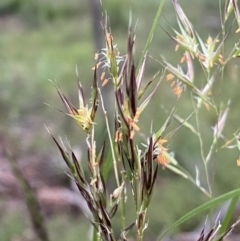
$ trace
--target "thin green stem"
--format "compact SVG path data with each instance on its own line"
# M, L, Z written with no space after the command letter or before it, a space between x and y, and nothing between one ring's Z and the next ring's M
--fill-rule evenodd
M139 204L141 199L141 187L142 183L141 182L142 178L141 173L141 152L142 151L138 150L138 159L137 157L138 163L138 173L137 175L138 179L136 180L138 185L137 192L137 205L136 210L139 210L140 206L139 208Z
M160 4L159 5L158 10L155 17L150 31L145 45L137 68L137 74L139 70L143 60L146 53L149 48L149 46L152 41L154 33L158 23L158 20L161 14L162 10L165 0L161 0Z
M126 188L124 184L123 191L121 193L120 206L121 204L121 213L122 227L123 231L126 227L126 213L125 206L126 192ZM125 178L124 175L125 175L122 171L122 180L126 179Z
M207 165L208 163L209 162L211 158L215 147L217 143L217 139L218 138L214 137L212 144L207 155L205 161Z
M191 181L194 185L197 185L195 186L199 189L206 195L210 198L211 197L209 192L204 188L196 182L196 181L190 174L190 173L181 166L178 164L178 169L183 172L186 176L187 179Z
M223 12L226 8L227 1L225 1L225 4L224 9L222 12L221 1L222 0L219 0L219 4L220 16L221 26L222 36L224 39L225 33L225 23L224 25L225 20L224 17L225 19L225 14L223 14Z
M138 221L137 226L138 224L137 233L137 241L143 241L145 226L145 222L147 210L147 208L143 208L143 210L139 210L138 214L137 212L138 217Z
M210 196L211 199L212 196L212 191L210 183L209 173L208 168L208 163L206 161L204 153L204 148L203 141L200 130L200 125L199 121L198 110L196 110L196 121L198 133L198 137L200 145L200 147L201 157L203 162L205 174L208 188L208 192Z
M118 187L120 187L120 184L118 174L117 162L116 160L115 153L113 145L113 143L110 130L108 119L107 112L105 109L103 100L102 95L100 89L98 89L102 105L103 112L106 124L107 131L109 139L111 149L113 160L113 164L115 176L116 182Z
M116 158L114 149L113 142L111 135L108 119L106 110L105 109L103 100L102 95L100 90L99 89L100 100L101 98L102 107L105 119L107 131L108 133L111 150L113 159L113 164L115 176L118 188L119 186L120 188L120 183L118 174L118 170ZM125 213L125 196L124 192L125 191L121 192L121 200L120 198L121 211L122 229L124 230L126 225Z

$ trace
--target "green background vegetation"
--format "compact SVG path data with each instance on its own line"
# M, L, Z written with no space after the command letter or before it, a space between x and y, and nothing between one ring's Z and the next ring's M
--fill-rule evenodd
M47 79L56 80L66 94L77 104L77 95L75 67L77 65L81 80L85 89L90 89L93 73L91 69L94 64L94 55L95 51L93 35L91 14L87 0L54 0L48 1L2 0L0 4L0 90L0 134L14 140L12 148L18 150L21 156L28 155L28 153L46 152L57 156L57 151L51 139L44 128L43 122L52 128L54 133L67 136L73 146L81 144L85 145L84 134L71 119L43 103L47 103L64 110L54 87ZM152 205L149 210L149 229L147 233L148 237L154 237L165 227L188 211L207 200L191 183L167 171L160 170ZM125 54L127 43L127 32L129 13L129 9L132 9L134 23L138 20L136 30L136 63L140 55L147 38L158 4L157 0L143 0L121 1L103 0L103 5L109 15L114 42L118 44L121 54ZM152 103L143 115L140 124L141 130L148 135L152 118L156 129L161 126L167 116L162 107L170 109L177 104L178 114L185 118L192 112L192 104L186 101L183 97L178 103L170 88L169 83L163 81L153 99ZM210 34L213 38L221 31L218 1L196 1L182 0L180 4L202 38L206 39ZM149 54L154 58L159 59L162 55L170 62L176 64L180 62L182 51L174 52L175 44L164 31L171 32L170 24L175 27L176 21L171 0L165 2L165 5L153 41L150 47ZM214 194L218 195L237 187L238 183L239 171L235 164L239 154L236 150L224 150L214 155L213 166ZM232 101L231 110L224 133L230 136L237 128L239 124L239 73L238 60L227 67L223 83L216 82L216 93L225 105L230 95ZM185 168L194 173L196 163L202 171L198 140L182 127L169 142L169 149L174 150L177 159ZM87 235L89 225L83 215L77 218L70 217L64 213L59 216L51 216L47 223L50 234L51 240L77 240L78 235ZM28 221L22 223L22 214L27 218L27 214L22 211L8 213L1 222L0 229L1 240L5 241L24 230L24 225L29 226ZM211 126L215 125L217 117L209 114L207 110L202 109L202 127L206 147L210 146L212 134ZM159 70L160 66L155 60L150 58L147 65L146 82ZM238 37L232 31L226 46L226 52L231 48ZM197 225L202 217L198 217L194 223L188 223L182 227L186 231ZM195 71L195 82L200 81L203 77L200 66ZM173 123L169 126L169 131L177 125ZM204 184L204 174L200 177ZM65 232L59 233L63 226Z

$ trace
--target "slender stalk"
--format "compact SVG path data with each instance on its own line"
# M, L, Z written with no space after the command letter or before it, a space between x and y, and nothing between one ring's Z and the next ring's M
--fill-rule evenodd
M211 158L215 147L217 143L217 138L214 137L214 139L211 145L208 153L205 160L206 164L208 164L208 162L209 162Z
M149 34L141 56L137 69L137 74L139 70L144 58L145 54L149 48L149 46L152 41L155 30L158 23L158 20L161 14L162 10L165 0L161 0L160 4L159 5L158 10L155 17Z
M42 213L41 207L37 198L29 183L24 177L21 170L20 169L14 155L12 154L10 150L6 149L5 152L8 159L12 167L15 176L21 188L29 211L30 217L35 233L41 241L49 241L50 239L47 230L45 226L45 221L43 216Z
M200 125L198 113L198 108L197 110L195 105L195 110L196 110L195 112L197 128L198 132L198 137L200 145L200 147L201 157L203 162L204 168L206 179L207 184L208 188L208 191L210 199L211 199L212 195L212 191L210 183L209 173L208 168L208 163L206 161L204 153L204 148L203 141L200 130Z
M118 187L120 187L120 184L118 174L117 162L116 160L115 153L113 145L113 143L110 130L108 119L107 112L105 109L103 100L102 95L100 89L98 89L102 105L103 112L106 124L107 131L110 143L111 150L113 159L113 164L115 176L116 182Z
M141 212L141 225L139 229L138 228L138 233L137 240L139 241L143 241L144 233L144 229L145 229L144 227L146 215L147 209L146 209L142 211Z
M106 125L107 130L109 138L111 150L113 158L113 164L115 176L118 188L120 185L118 173L117 161L116 160L115 153L113 145L113 143L109 126L109 124L106 110L105 109L103 100L102 95L100 90L99 89L100 100L101 98L102 107L105 119ZM125 214L125 196L124 192L125 191L121 192L121 200L120 198L121 211L122 229L124 230L126 225Z
M137 200L136 205L137 203L136 210L139 210L140 206L139 208L139 204L141 199L141 184L142 186L141 182L142 178L141 173L141 158L140 154L141 154L140 150L138 150L138 160L137 158L138 162L138 177L136 181L137 181Z

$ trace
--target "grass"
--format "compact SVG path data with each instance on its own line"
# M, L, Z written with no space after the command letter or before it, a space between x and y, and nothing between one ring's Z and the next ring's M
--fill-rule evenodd
M69 215L65 214L60 214L55 216L49 220L48 224L50 236L50 240L67 240L71 241L78 240L80 236L82 240L88 240L90 235L91 235L91 228L89 224L85 222L83 222L82 218L70 217Z
M14 212L12 211L2 216L1 222L1 226L0 230L1 240L4 241L10 240L14 237L19 236L17 235L21 236L27 225L21 220L22 215L24 215L24 211L22 210L14 210Z
M214 170L212 165L216 151L224 147L228 148L231 141L239 135L239 127L229 139L222 136L223 131L230 108L230 101L219 100L219 94L222 90L220 85L218 95L213 92L213 84L218 74L220 75L220 81L223 82L224 68L229 61L238 55L238 45L235 45L226 60L223 56L226 37L225 23L230 13L230 7L234 8L236 20L239 18L236 5L226 1L226 10L222 24L222 40L209 36L205 43L201 38L187 18L177 0L172 1L177 18L178 30L172 29L173 34L165 32L176 43L175 52L179 48L185 51L177 67L170 63L163 56L160 60L154 59L164 67L160 79L156 82L155 86L143 101L139 101L147 89L141 87L147 56L146 54L154 34L164 1L161 1L155 18L140 59L138 65L135 65L134 54L135 35L130 24L128 35L127 55L120 56L113 39L108 21L103 23L105 34L106 47L95 58L96 62L94 70L91 103L90 107L85 103L84 90L80 81L78 85L79 107L75 107L62 91L55 83L57 91L70 116L79 124L86 133L88 152L88 159L89 171L92 181L88 183L85 172L76 158L72 149L57 140L50 129L47 129L60 151L81 193L84 197L92 213L93 225L95 229L93 240L116 240L116 235L112 223L112 219L119 205L120 211L120 217L122 221L122 231L120 235L120 240L126 240L127 233L135 227L137 240L142 241L147 226L146 217L157 175L158 167L155 162L161 166L170 170L189 180L202 192L208 197L209 201L199 206L183 216L178 220L160 236L159 240L183 222L210 207L210 222L213 226L213 207L229 198L235 198L239 193L239 188L216 198L213 188L214 179L210 173ZM154 94L164 77L171 85L173 92L179 100L183 92L188 92L187 97L192 105L192 112L189 116L184 118L178 102L169 111L165 123L160 124L160 129L154 132L151 125L149 134L139 132L144 136L151 135L143 140L143 148L139 148L139 143L135 137L135 133L141 130L141 122L137 124L140 116ZM175 133L181 126L196 136L199 143L199 157L200 161L195 164L196 174L190 174L177 160L175 156L170 154L164 143L169 143ZM116 182L116 188L109 198L106 189L107 173L105 169L109 158L104 158L105 141L98 152L96 146L98 142L95 136L95 116L99 106L102 106L103 117L105 118L106 128L112 159L112 165ZM109 118L99 85L105 86L108 81L112 82L114 97L115 114L113 118ZM211 141L207 144L205 133L202 128L202 105L208 111L215 115L216 121L213 127ZM131 189L137 219L131 224L126 224L125 201L127 194L127 188ZM196 82L194 74L194 59L197 59L205 78L200 84ZM173 117L180 124L171 131L165 132ZM224 237L229 231L226 224L225 229L221 229L220 237ZM115 134L115 141L113 136L109 121L114 122ZM226 140L222 147L217 147L222 138ZM103 69L98 80L98 71L100 65ZM188 120L194 115L195 119L193 124ZM218 232L218 227L213 227L212 231ZM175 106L180 108L180 116ZM200 165L202 165L201 173L199 177ZM109 77L105 77L106 69ZM207 236L208 241L213 237ZM183 63L187 64L183 70Z
M88 240L89 234L90 236L91 231L90 227L88 223L83 221L81 217L72 217L67 214L62 213L62 214L55 215L51 217L46 218L47 222L48 230L50 234L50 240L55 241L60 240L58 239L72 241L77 239L80 237L85 240ZM14 237L17 238L27 235L27 230L31 230L31 225L27 219L22 219L23 216L26 216L27 211L21 207L21 208L9 210L6 214L2 216L1 221L0 236L1 234L1 241L5 241L12 240Z
M49 115L54 115L54 128L58 134L68 132L73 145L79 142L79 135L84 139L84 132L76 133L74 124L68 119L64 120L59 113L55 113L52 109L44 106L43 102L54 103L58 102L51 85L46 79L56 79L66 94L75 104L77 99L74 93L76 76L74 72L75 64L77 64L83 86L86 91L87 100L90 95L90 86L92 81L93 49L92 44L89 40L91 36L89 19L85 17L74 17L67 21L61 18L57 19L50 24L43 24L38 30L23 27L19 32L6 32L0 40L5 47L1 53L5 60L1 67L3 75L4 94L1 98L1 102L10 107L6 117L2 117L8 128L14 124L21 125L32 116L39 116L38 128L43 124L42 115L46 121ZM156 185L161 191L161 204L159 204L159 195L153 196L152 205L149 209L149 216L153 220L149 225L149 231L154 233L158 230L156 225L158 221L154 214L154 210L159 209L162 215L161 227L174 222L191 208L184 209L185 204L191 197L187 195L181 196L181 200L169 210L169 202L177 198L176 190L182 190L187 186L190 194L197 191L196 187L189 186L186 181L178 178L174 175L165 171L160 173L167 179L162 185ZM141 115L144 121L139 123L142 132L146 135L151 127L151 120L148 116L154 116L153 132L157 132L158 128L164 123L174 102L177 108L176 114L186 119L192 109L191 93L187 92L177 101L167 81L161 80L161 95L155 95L149 109ZM223 131L231 136L238 127L238 112L233 110L238 108L237 100L239 85L237 81L238 71L235 60L225 68L223 77L218 73L213 94L218 108L224 110L229 97L232 96L231 110L228 117L228 124ZM179 62L182 56L182 51L174 52L175 44L164 32L162 28L174 37L169 25L162 17L155 33L153 41L149 49L149 54L153 57L148 59L148 64L143 83L147 83L161 66L155 59L160 60L162 55L174 66ZM195 164L198 164L201 175L202 185L207 186L204 171L206 166L201 161L199 154L200 149L198 144L199 138L188 132L182 126L168 142L171 149L175 151L178 162L191 173L195 173ZM238 174L235 161L239 153L237 149L229 150L224 148L220 153L214 154L213 159L209 168L214 168L215 172L214 176L215 180L213 196L217 196L237 187L234 181ZM201 108L198 114L202 117L200 130L203 137L204 151L206 154L212 142L212 132L211 127L215 125L220 115ZM136 63L139 59L148 36L148 31L143 31L152 23L153 15L140 18L136 31L137 39ZM112 31L114 42L118 42L121 53L125 53L126 45L126 34L123 30L126 25L126 21L119 29L114 27L117 22L113 20ZM192 11L192 7L187 4L184 10L192 21L196 29L201 29L193 22L196 15L196 22L200 23L199 19L203 18L201 14L206 10L200 0L197 7L199 13ZM209 80L202 81L205 77L200 65L194 58L193 62L196 66L196 75L194 83L200 90ZM164 15L174 28L178 28L174 16L169 14L173 10L169 1L164 7ZM154 5L142 3L138 7L138 13L142 13L142 6L149 12L150 8L154 9ZM201 193L198 199L193 201L191 207L195 207L199 205L205 200ZM35 150L41 150L44 145L33 142L31 148L37 146ZM168 128L171 130L179 126L177 122L172 121ZM201 33L205 42L208 36L207 30ZM24 89L26 98L22 98L19 88ZM234 41L230 40L230 44L225 45L226 53ZM191 125L195 125L195 119L191 117L188 121ZM209 34L215 36L216 29L211 29ZM119 18L124 18L129 14L125 12ZM115 6L106 5L109 10ZM152 90L148 90L145 95L148 96ZM226 171L231 172L231 176L226 175ZM220 101L224 103L224 107L220 106ZM53 31L60 28L62 31ZM104 119L100 114L99 119ZM137 137L140 141L143 137ZM7 122L9 116L11 121ZM57 103L59 109L61 105ZM177 182L177 186L173 185ZM230 76L229 80L225 81Z

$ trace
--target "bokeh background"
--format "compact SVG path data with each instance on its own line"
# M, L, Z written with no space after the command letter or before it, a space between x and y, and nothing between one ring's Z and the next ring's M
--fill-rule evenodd
M90 226L79 207L78 197L65 173L66 169L54 144L46 130L44 124L51 128L55 136L66 136L79 154L83 163L86 158L85 148L85 135L72 120L50 106L65 110L53 85L49 80L57 81L66 95L77 104L76 65L83 85L86 90L86 96L90 99L90 89L93 75L94 53L104 46L103 34L99 22L101 11L94 0L1 0L0 7L0 154L0 240L31 240L31 226L27 210L20 191L9 164L4 155L4 147L10 148L17 156L18 162L25 176L29 181L41 203L46 219L46 223L51 240L89 240ZM166 170L160 170L152 205L149 210L149 227L146 240L151 240L159 234L161 230L185 213L208 199L188 181ZM123 55L126 51L128 22L130 9L133 16L133 21L136 25L136 62L138 61L145 43L159 3L157 0L125 0L119 1L103 0L103 5L109 16L114 41ZM178 114L185 118L193 111L189 96L177 100L167 82L163 81L151 104L143 115L140 124L142 133L148 136L152 119L156 129L162 125L168 115L165 110L169 111L176 105ZM221 31L219 8L219 1L200 0L178 0L200 36L205 40L209 36L216 37ZM224 134L229 139L239 126L239 88L239 60L235 60L225 69L223 81L215 84L216 92L219 97L219 106L224 107L231 98L230 111ZM211 167L214 191L215 196L236 188L239 183L239 170L235 164L239 154L236 149L226 149L214 154ZM172 33L171 26L176 27L176 18L171 0L166 0L161 18L148 53L158 60L163 56L174 65L180 62L182 51L174 52L175 44L163 30ZM196 165L202 170L202 166L198 139L182 127L169 142L169 150L174 151L178 161L190 172L194 175ZM203 139L207 150L212 140L212 127L216 124L217 116L205 110L201 111ZM146 83L162 67L154 59L149 58L145 75ZM234 32L237 26L233 24L233 29L230 33L225 48L227 54L239 37ZM184 231L191 230L198 226L205 214L180 227ZM200 83L204 77L200 67L196 65L195 72L195 81ZM97 131L100 140L103 132L103 122L100 116ZM201 172L201 181L205 186L205 175ZM177 123L171 123L169 131L176 127ZM129 207L129 219L131 219L131 208ZM108 86L104 93L108 94ZM220 6L224 6L224 0Z

